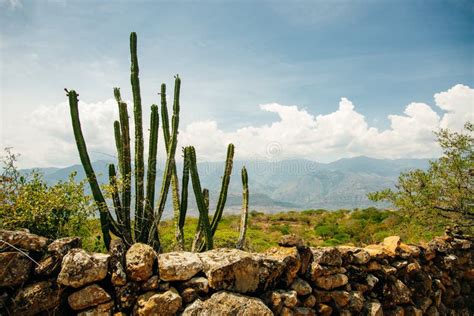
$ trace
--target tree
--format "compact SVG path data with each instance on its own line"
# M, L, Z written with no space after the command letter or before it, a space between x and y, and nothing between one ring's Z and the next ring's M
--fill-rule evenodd
M446 129L442 129L435 133L443 154L439 159L431 161L428 170L424 171L419 169L401 173L395 190L389 189L367 194L372 201L387 201L408 216L417 218L427 222L440 222L462 226L472 231L474 224L474 153L473 148L474 140L473 135L474 125L469 122L465 124L463 132L456 132Z

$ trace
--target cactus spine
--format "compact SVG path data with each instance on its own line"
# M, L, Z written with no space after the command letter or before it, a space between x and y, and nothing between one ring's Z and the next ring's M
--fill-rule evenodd
M242 209L241 213L240 232L239 238L236 247L238 249L243 249L245 242L245 237L247 229L248 214L249 204L249 196L248 181L248 177L247 172L245 166L244 166L241 171L242 184L243 188L243 192Z

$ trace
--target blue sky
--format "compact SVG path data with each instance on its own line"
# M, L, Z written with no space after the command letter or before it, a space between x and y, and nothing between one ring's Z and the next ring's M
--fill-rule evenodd
M272 1L189 1L184 2L124 1L0 1L1 53L1 145L12 145L27 156L29 143L52 142L51 138L35 139L46 132L31 122L31 114L41 107L53 107L65 101L64 87L77 89L83 101L91 103L104 101L112 97L112 87L120 86L125 95L130 95L128 38L131 30L138 33L142 92L145 105L159 102L156 93L161 82L172 83L173 74L179 73L183 80L183 129L194 122L214 121L219 132L232 134L238 129L271 125L278 119L279 111L261 111L260 104L296 105L300 111L307 111L316 119L317 115L329 115L338 109L341 97L349 98L368 125L381 133L392 128L388 115L400 115L412 101L427 104L442 118L444 110L435 104L433 94L446 91L458 84L474 87L474 3L470 1L308 1L294 2ZM60 159L51 159L46 151L36 162L42 164L60 164ZM356 155L361 152L350 149L326 160ZM468 96L463 113L473 109L472 97ZM407 155L417 157L430 152L426 151ZM26 157L25 166L36 163ZM75 160L65 156L64 161ZM37 115L32 119L42 119Z

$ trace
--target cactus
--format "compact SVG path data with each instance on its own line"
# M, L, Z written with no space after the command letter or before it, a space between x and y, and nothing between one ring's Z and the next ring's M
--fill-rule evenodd
M179 186L175 161L173 156L173 163L171 172L171 181L172 195L173 209L175 228L175 234L179 250L184 250L184 241L183 232L180 228L181 209L180 205ZM161 98L161 110L162 118L163 132L166 148L167 154L169 151L169 142L170 138L169 123L166 96L166 85L162 83L160 92Z
M200 215L196 242L193 248L201 250L213 248L213 236L221 219L226 200L232 167L234 147L231 143L228 148L226 163L219 200L211 223L209 219L209 190L201 189L194 147L184 148L184 164L180 197L175 158L179 123L181 78L175 77L173 112L171 120L171 132L166 101L166 85L161 85L161 102L162 126L167 157L157 206L155 211L155 196L156 164L159 124L158 105L151 106L148 164L145 189L144 147L138 61L137 54L137 37L135 33L130 34L131 69L130 78L133 96L133 110L135 126L135 135L134 172L132 167L129 115L127 105L122 99L118 88L113 88L119 111L119 118L113 125L118 161L118 176L114 164L109 164L109 180L113 205L117 217L113 218L100 188L89 157L80 124L77 93L73 90L66 91L69 99L71 118L78 151L96 204L100 212L101 227L105 246L109 248L112 233L123 240L127 246L137 241L151 244L157 251L161 251L158 230L158 226L165 208L168 193L171 185L177 246L184 251L184 226L188 203L188 185L190 176ZM135 218L133 228L131 222L131 193L132 175L135 182Z
M249 201L248 177L247 172L245 166L244 166L241 171L242 184L243 188L243 192L242 209L241 213L240 232L239 238L237 243L236 246L237 249L243 249L247 228Z
M194 147L190 146L185 149L187 153L190 173L196 200L200 216L199 217L199 222L198 226L200 231L201 229L204 236L205 246L208 250L213 249L213 241L209 219L208 212L208 193L206 198L201 187L196 160L196 155Z
M144 147L142 123L142 116L141 101L139 77L139 69L137 53L137 36L135 32L132 32L130 36L131 69L131 73L130 78L132 87L134 108L135 136L135 213L140 219L143 215L144 189ZM135 230L139 227L135 226Z

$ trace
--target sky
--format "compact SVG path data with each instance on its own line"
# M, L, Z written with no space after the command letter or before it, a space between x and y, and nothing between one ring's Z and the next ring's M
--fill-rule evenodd
M65 166L80 162L74 140L64 88L75 89L80 95L80 113L87 144L93 160L114 158L113 121L119 117L113 95L113 87L121 87L123 99L131 100L129 42L130 31L137 32L145 131L146 138L150 104L159 103L158 90L164 81L171 93L175 73L182 78L179 146L193 144L196 148L199 161L223 160L228 142L236 144L236 159L255 159L274 160L302 158L323 162L362 155L380 158L433 158L441 154L432 131L442 128L461 130L465 121L474 120L474 2L461 0L401 1L197 1L48 1L0 0L0 147L10 147L21 154L19 167ZM162 156L162 138L157 146Z

